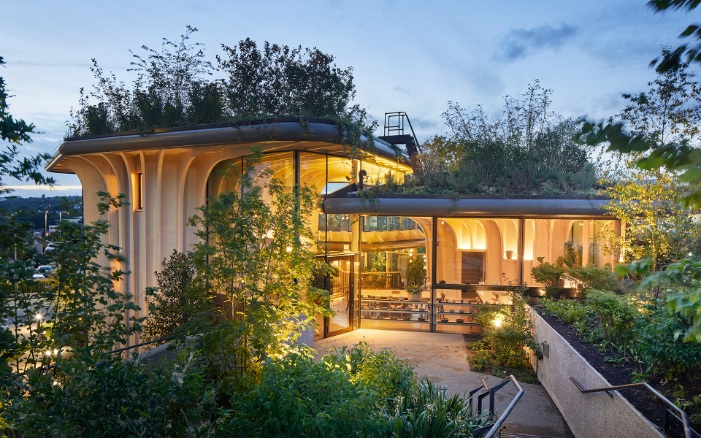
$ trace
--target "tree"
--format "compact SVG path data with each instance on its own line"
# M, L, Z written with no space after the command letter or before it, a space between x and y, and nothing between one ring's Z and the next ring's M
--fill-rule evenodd
M39 169L44 161L51 157L47 154L39 154L32 157L20 157L19 145L31 142L31 134L35 132L35 126L20 119L16 119L10 114L7 99L10 97L6 88L4 79L0 76L0 141L8 143L0 153L0 194L9 192L2 183L2 177L7 175L22 180L30 180L38 184L50 184L54 182L53 178L48 178L41 174ZM5 64L4 59L0 56L0 67Z
M623 175L611 173L609 177L618 179L605 181L605 194L613 200L607 207L610 213L624 223L626 228L624 235L620 237L611 232L608 239L616 243L628 262L650 257L653 270L685 257L692 252L698 253L699 230L694 220L695 211L682 205L685 188L680 182L676 173L663 168L642 169L634 164L645 158L645 153L633 153L626 156L616 155L626 166ZM698 124L701 120L701 110L693 104L701 95L698 85L691 81L684 64L680 69L661 73L655 81L649 82L649 91L633 94L624 92L623 96L629 103L618 117L629 123L630 128L650 142L660 145L678 144L689 141L698 134Z
M698 40L688 45L684 43L672 51L665 52L661 57L656 59L651 62L650 66L656 66L658 72L662 73L666 71L675 70L684 62L689 63L701 62L701 27L697 24L691 24L679 35L681 38ZM691 11L698 7L701 3L697 0L648 0L648 6L658 13L670 10L681 10Z
M337 67L333 56L314 49L264 43L262 49L249 37L232 47L222 44L224 54L216 56L216 66L206 58L203 44L189 42L196 29L188 26L178 43L164 38L160 50L142 45L143 53L133 53L132 70L138 72L137 77L129 87L114 75L105 73L94 58L91 69L97 82L89 93L82 89L78 107L70 112L72 120L68 124L69 136L80 137L127 131L149 132L157 128L175 127L211 123L230 123L286 116L303 118L312 117L323 117L337 120L341 133L358 144L363 134L371 134L376 125L368 120L367 112L351 102L355 96L352 69ZM219 80L211 79L215 72L222 72L226 78ZM362 133L353 128L360 127Z
M328 313L319 303L328 302L328 292L312 287L312 278L319 272L325 273L327 269L311 249L315 238L305 223L315 205L314 191L306 187L285 188L279 181L273 179L264 184L256 180L253 172L245 171L242 176L241 191L223 193L200 209L200 214L191 219L191 224L198 227L199 242L195 246L193 257L199 275L206 283L208 293L225 299L227 306L223 309L231 320L230 325L235 329L231 337L239 367L246 371L257 366L272 355L279 355L294 342L302 331L312 326L314 315ZM254 155L252 166L260 155L259 150ZM263 196L264 190L269 195L267 203Z
M698 261L685 259L689 249L696 254L699 249L688 247L689 243L697 244L699 230L691 217L701 205L701 151L695 146L699 139L698 123L701 119L701 89L688 72L689 64L680 61L673 68L661 69L658 78L650 84L650 91L637 94L623 94L631 103L621 114L622 122L585 122L579 137L591 145L608 144L608 151L621 154L630 160L632 175L648 175L643 184L619 186L622 203L617 214L627 219L629 226L636 227L632 239L648 236L649 250L630 239L630 247L637 246L635 257L652 256L651 266L657 268L665 264L663 273L652 273L650 279L669 277L676 288L668 292L667 301L669 308L686 319L690 325L685 334L685 340L701 341L701 320L698 316L701 300L701 289L696 286L697 277L695 273L701 265ZM669 50L663 50L663 58L670 56Z
M625 233L621 236L606 227L604 242L611 242L617 251L621 251L627 263L649 257L652 261L652 269L657 269L682 258L693 252L699 253L699 228L695 222L694 211L682 206L683 189L675 176L667 172L638 170L631 173L630 177L607 187L604 192L612 200L606 207L610 214L620 220L625 226Z
M465 194L522 194L570 195L577 192L591 192L595 183L593 166L589 163L585 149L570 139L577 129L574 120L564 119L550 111L550 90L542 88L536 80L521 97L506 97L504 110L498 118L490 119L480 107L468 110L452 102L443 116L450 131L449 137L436 137L425 146L427 153L421 157L422 173L410 181L411 185L422 186L431 191L449 191Z
M211 317L211 304L204 292L204 288L196 282L196 269L191 255L178 252L175 249L169 258L163 260L163 268L161 272L155 272L158 288L147 290L149 315L144 328L145 339L152 340L166 338L176 333L195 334L199 325L197 319L204 317L205 321Z

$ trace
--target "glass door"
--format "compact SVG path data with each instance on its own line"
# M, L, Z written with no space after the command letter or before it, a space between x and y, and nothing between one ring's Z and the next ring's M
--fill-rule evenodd
M352 317L355 305L354 298L354 272L353 255L345 255L343 256L329 256L328 262L334 269L334 274L327 276L324 280L324 288L330 292L330 308L334 312L334 316L323 318L317 316L317 326L315 336L316 339L332 336L347 332L353 329L353 322Z

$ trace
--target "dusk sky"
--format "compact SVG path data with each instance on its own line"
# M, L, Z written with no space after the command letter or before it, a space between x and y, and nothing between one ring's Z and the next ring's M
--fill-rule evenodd
M198 28L191 40L204 43L207 56L213 61L222 43L232 46L245 37L293 46L316 47L335 56L338 67L353 66L357 92L356 101L382 124L384 112L407 111L421 142L446 130L441 116L450 100L468 108L481 104L489 114L501 109L504 96L521 94L538 78L542 86L553 90L553 110L564 116L611 117L625 105L619 94L646 90L655 73L647 64L660 53L661 47L679 45L678 34L690 23L699 22L700 12L654 14L643 0L593 0L391 1L300 0L295 2L271 1L119 1L0 1L3 18L0 28L0 54L7 64L0 71L11 94L10 113L36 125L39 132L32 143L23 147L27 152L53 152L62 142L71 107L77 106L80 87L90 88L94 82L90 67L91 58L96 58L101 67L129 84L134 72L127 72L131 58L130 49L138 53L142 44L159 49L162 37L177 41L188 25ZM80 194L79 190L60 190L80 186L77 177L57 175L59 186L47 195ZM33 190L16 189L15 196L37 196ZM4 179L8 186L28 185Z

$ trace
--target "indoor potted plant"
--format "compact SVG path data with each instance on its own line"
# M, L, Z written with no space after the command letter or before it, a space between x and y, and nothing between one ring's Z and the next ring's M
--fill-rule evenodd
M425 287L426 270L423 256L417 254L417 255L411 258L408 265L406 289L410 300L415 301L421 301L421 294Z

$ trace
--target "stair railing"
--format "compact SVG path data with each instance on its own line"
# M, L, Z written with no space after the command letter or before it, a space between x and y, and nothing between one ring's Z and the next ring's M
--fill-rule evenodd
M473 390L468 393L468 398L470 409L473 410L473 399L476 394L477 396L476 414L481 415L485 414L482 410L483 399L489 396L489 408L488 412L489 418L494 418L495 414L495 395L498 391L509 383L513 383L518 391L501 415L494 423L475 430L474 435L475 438L492 438L498 433L504 422L522 396L524 391L517 380L513 375L508 375L510 376L491 388L490 389L483 379L483 385Z
M663 432L666 432L668 415L670 415L682 423L685 438L701 438L701 434L692 429L689 422L687 414L658 391L651 386L646 382L633 383L629 384L608 386L599 388L585 389L571 376L570 379L581 393L606 392L610 397L614 396L608 392L614 390L634 388L645 388L659 399L665 406L665 415L663 423Z

